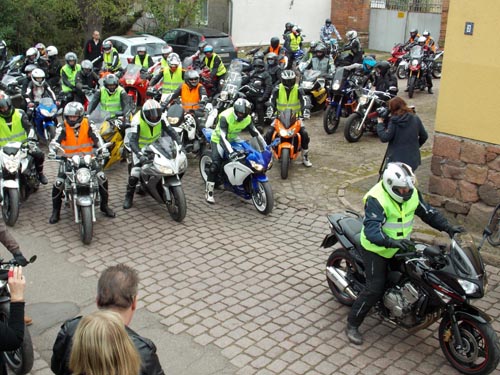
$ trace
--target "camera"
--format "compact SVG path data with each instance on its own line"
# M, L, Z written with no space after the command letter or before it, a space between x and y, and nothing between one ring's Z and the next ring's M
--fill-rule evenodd
M388 108L384 107L380 107L376 109L376 111L378 115L378 117L383 118L385 120L389 117L390 113Z

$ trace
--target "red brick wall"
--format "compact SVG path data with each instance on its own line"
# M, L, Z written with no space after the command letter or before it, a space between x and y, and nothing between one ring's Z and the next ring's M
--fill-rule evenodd
M440 48L444 48L444 43L446 35L447 24L450 1L451 0L443 0L442 5L441 26L440 35L440 39L438 42L438 46L439 44Z
M367 46L367 42L370 18L370 0L332 0L331 12L331 18L333 23L339 31L342 36L349 30L356 30L362 39L363 46Z

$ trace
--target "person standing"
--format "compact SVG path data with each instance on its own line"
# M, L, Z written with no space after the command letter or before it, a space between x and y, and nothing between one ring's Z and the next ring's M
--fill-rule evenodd
M395 97L388 102L389 109L391 116L386 127L383 117L378 117L377 133L381 141L388 144L385 161L386 163L397 162L401 162L409 165L414 172L421 163L420 147L425 143L428 138L428 134L424 127L422 122L418 116L409 108L404 100L400 97Z
M83 60L89 60L93 63L96 68L100 69L101 67L102 61L93 61L99 58L102 54L102 42L100 38L100 34L99 31L95 30L92 35L92 38L87 41L84 46L84 56Z

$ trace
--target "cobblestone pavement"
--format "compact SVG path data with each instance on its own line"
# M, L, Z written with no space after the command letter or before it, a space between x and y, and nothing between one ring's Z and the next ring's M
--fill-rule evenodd
M349 345L343 331L349 309L335 301L326 284L324 266L329 253L318 246L329 231L325 214L351 207L358 208L362 192L349 187L377 172L385 147L373 135L365 135L359 143L349 145L342 137L343 124L334 135L326 135L322 129L321 116L315 115L308 128L312 136L311 157L314 167L308 169L294 162L288 181L280 180L277 166L269 173L276 200L274 211L267 217L260 215L250 203L242 201L229 192L216 191L216 205L207 205L203 196L204 189L195 158L191 159L189 170L182 182L189 206L184 223L176 223L149 197L136 196L133 208L125 212L121 207L126 180L126 168L123 164L108 173L112 190L111 203L119 215L113 220L104 219L99 213L91 247L82 245L68 209L64 210L59 225L47 225L50 209L50 188L44 187L22 207L19 222L15 230L17 235L43 236L50 240L52 251L62 255L61 261L85 266L81 276L94 279L109 263L122 262L133 265L141 274L140 305L160 321L165 333L187 337L198 345L213 348L229 361L230 366L216 373L245 375L298 374L457 374L442 355L437 338L437 324L410 336L404 331L385 324L370 316L362 327L366 343L360 347ZM495 318L494 328L500 332L498 301L500 294L500 273L498 268L488 266L490 285L488 296L476 304ZM51 374L46 365L51 353L42 353L37 359L33 375ZM422 106L432 106L425 101L437 100L423 93L414 101L422 100ZM426 112L421 115L432 132L432 116ZM48 175L54 178L56 165L48 166ZM167 362L164 366L167 374L171 373Z

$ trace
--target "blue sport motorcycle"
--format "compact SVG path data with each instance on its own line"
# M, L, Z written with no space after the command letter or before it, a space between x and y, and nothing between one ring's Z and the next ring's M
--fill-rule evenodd
M255 138L249 141L239 140L231 142L231 146L238 155L237 160L229 160L227 154L215 182L216 186L223 184L226 189L232 191L239 196L247 200L251 199L255 207L259 213L266 215L272 211L274 203L273 194L268 178L265 173L272 167L272 157L271 144L262 150ZM207 174L210 168L212 161L212 151L208 149L202 153L199 163L200 173L204 181L207 182ZM202 131L209 145L210 143L213 129L205 128ZM224 153L221 146L219 153Z
M50 97L46 97L41 99L35 109L33 117L33 122L39 139L43 142L50 143L51 140L55 138L57 122L58 109L56 104Z

